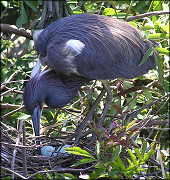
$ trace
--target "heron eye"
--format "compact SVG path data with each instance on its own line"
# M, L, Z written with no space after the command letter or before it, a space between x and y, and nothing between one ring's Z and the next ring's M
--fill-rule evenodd
M40 53L39 58L42 59L45 57L46 57L46 55L42 53Z

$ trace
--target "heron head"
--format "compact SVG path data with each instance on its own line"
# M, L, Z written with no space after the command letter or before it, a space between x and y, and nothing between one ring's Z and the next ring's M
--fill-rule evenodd
M31 115L33 127L34 128L34 132L35 136L40 136L40 119L43 106L43 104L39 98L38 95L38 88L36 80L36 78L31 78L25 87L24 90L23 99L25 107L29 114ZM40 145L40 142L38 141L35 142L37 143L35 144ZM38 148L39 155L41 153L40 148Z
M40 70L40 62L39 57L36 65L33 69L29 82L26 85L24 89L23 98L24 104L26 109L31 116L34 130L35 136L39 136L40 134L40 120L43 104L43 97L41 97L38 91L39 91L38 79ZM35 142L37 143L35 144L40 145L40 142L38 141ZM38 148L39 154L41 153L40 150L40 148Z

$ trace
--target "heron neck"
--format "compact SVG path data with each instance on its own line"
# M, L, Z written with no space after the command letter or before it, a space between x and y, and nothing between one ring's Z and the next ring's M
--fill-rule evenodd
M40 78L41 89L42 91L41 96L42 96L44 100L43 101L49 106L53 108L60 108L65 106L69 103L71 102L71 101L76 95L81 86L86 82L90 80L82 77L73 76L75 77L65 76L58 74L53 71L49 71L42 76Z

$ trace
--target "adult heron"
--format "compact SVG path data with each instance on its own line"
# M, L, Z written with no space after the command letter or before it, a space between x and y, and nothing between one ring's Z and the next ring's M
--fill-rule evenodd
M108 96L100 121L101 124L105 116L112 99L112 94L108 85L107 79L125 78L130 79L146 73L151 69L154 69L156 66L153 54L149 56L147 60L141 65L139 65L144 56L150 47L156 44L152 42L143 40L143 35L134 27L127 22L109 17L89 14L79 14L60 19L44 29L40 30L34 32L33 37L39 58L42 64L46 65L57 73L71 77L72 76L97 80L102 80L103 83L107 90ZM65 96L59 96L56 90L50 97L58 96L58 101L64 100ZM31 113L35 112L35 116L39 116L39 112L37 113L35 106ZM25 100L26 107L32 105ZM40 122L35 120L33 118L33 125ZM45 87L46 79L44 78L43 82ZM29 84L33 84L33 80L30 80ZM55 101L56 105L52 107L57 107L58 102ZM35 99L40 97L38 94L37 97L31 97ZM47 80L54 82L52 78ZM64 106L65 102L61 105ZM49 87L50 89L50 82Z
M34 129L34 133L36 137L40 135L40 118L43 107L43 103L44 103L50 107L55 108L59 108L63 107L69 103L76 95L78 91L82 85L91 80L88 78L72 75L73 76L64 75L66 74L57 73L53 70L47 70L40 73L40 63L39 58L35 67L34 67L29 81L26 85L24 89L23 99L24 101L25 106L27 110L31 115ZM40 145L40 141L36 141L36 145ZM38 148L39 154L41 154L40 152L40 148Z

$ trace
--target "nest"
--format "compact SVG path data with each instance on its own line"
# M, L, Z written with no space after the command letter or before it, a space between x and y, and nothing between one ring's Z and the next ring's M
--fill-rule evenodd
M8 178L12 176L12 178L37 179L38 175L43 175L43 178L49 179L47 173L51 173L53 177L56 177L56 172L61 174L64 173L69 173L73 175L78 178L82 174L91 174L95 170L96 170L95 166L97 162L88 163L81 165L77 167L72 167L73 164L84 158L84 157L77 155L71 154L67 156L63 155L59 155L55 157L47 157L38 155L37 147L35 144L35 137L31 137L26 135L25 128L23 123L21 130L18 125L18 130L5 124L1 122L1 166L2 170L1 174L1 178ZM147 116L144 120L136 122L135 125L130 128L129 131L137 130L137 131L145 129L155 129L155 135L159 127L157 130L157 125L167 125L170 120L159 121L159 119L153 119L152 116ZM40 138L41 143L41 147L49 145L54 147L57 149L63 145L64 145L69 136L70 135L64 136L64 139L60 137L56 139L48 136L42 135ZM96 155L95 149L96 141L93 141L90 145L87 136L87 132L86 135L79 142L76 146L77 146L88 152L95 157ZM123 139L122 141L118 140L122 146L124 144L124 146L120 154L120 157L126 168L129 166L127 159L131 159L127 151L127 146L125 145ZM114 125L114 123L111 124L111 120L109 125L109 123L104 124L104 126L99 129L100 133L104 129L107 134L101 138L109 140L114 138L114 133L111 132L111 125ZM166 98L169 94L163 97L133 112L129 113L129 116L126 115L124 119L132 117L138 113L144 108L148 108L150 104L151 105ZM119 125L119 132L115 132L120 134L128 139L129 134L122 134L120 124L120 120L118 117L113 120ZM132 148L135 144L132 140L128 142L128 148ZM111 156L109 151L105 155ZM160 136L158 139L161 139L161 133ZM152 135L149 133L148 137ZM25 133L25 139L23 138ZM120 177L124 178L123 175ZM146 141L148 141L146 137ZM69 144L72 145L72 143Z
M1 174L1 178L5 178L9 177L16 178L22 178L37 179L37 176L39 173L45 176L45 170L43 174L43 169L47 169L51 172L58 172L62 173L67 172L71 172L74 176L79 177L83 173L91 173L95 170L94 165L97 163L89 163L81 165L77 168L68 168L81 159L83 158L79 156L71 154L66 156L63 154L56 157L47 157L38 155L37 149L35 145L35 139L28 137L26 144L27 148L24 148L24 145L16 142L20 135L20 134L16 129L11 127L7 129L1 126L1 165L4 170ZM40 139L41 141L41 146L49 145L57 148L63 146L64 139L59 141L49 137L47 138L42 136ZM83 149L87 150L91 154L95 156L95 143L91 144L89 149L89 145L85 139L79 142L77 146L81 147ZM126 148L121 153L121 157L126 166L127 161L125 157L127 157ZM22 137L20 141L23 141ZM26 162L23 160L26 159ZM29 173L29 177L27 176Z

